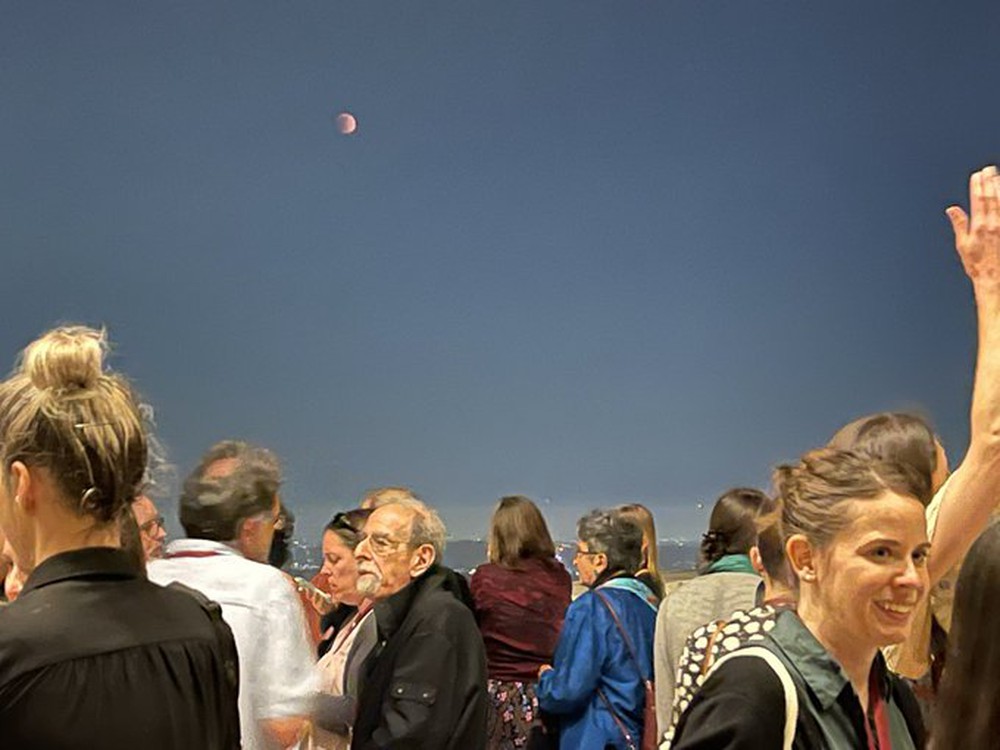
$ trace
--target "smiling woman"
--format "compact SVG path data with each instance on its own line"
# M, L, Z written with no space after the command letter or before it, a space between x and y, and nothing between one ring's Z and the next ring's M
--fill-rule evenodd
M923 729L913 696L902 682L887 670L879 649L907 638L916 606L928 592L927 539L921 500L921 478L908 466L871 460L861 454L825 449L806 454L798 463L777 468L774 478L778 507L773 520L781 526L787 556L799 586L798 610L780 613L774 628L761 643L764 658L723 659L681 718L674 747L758 747L915 748L923 745Z

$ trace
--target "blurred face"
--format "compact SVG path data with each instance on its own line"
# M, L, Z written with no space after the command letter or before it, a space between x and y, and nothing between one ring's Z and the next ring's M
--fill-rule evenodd
M814 597L815 610L821 618L820 630L840 643L867 650L901 642L908 637L917 605L927 593L929 582L926 561L929 549L923 507L916 499L887 492L878 498L850 501L847 512L855 519L814 557L815 581L803 583L802 597Z
M275 530L275 525L278 521L280 508L277 495L270 511L253 516L243 521L238 541L240 550L246 558L258 562L267 563Z
M139 496L132 504L132 511L139 529L145 558L147 562L162 556L164 543L166 538L166 532L163 519L152 500L145 496Z
M325 531L322 541L323 563L320 573L327 577L327 591L339 602L351 605L356 605L361 601L362 597L357 589L358 579L358 564L350 547L346 545L338 534L332 531Z
M414 517L414 510L396 505L387 505L374 510L366 523L364 538L355 550L355 555L358 565L358 591L366 597L378 600L384 599L401 590L413 579L425 572L434 560L433 547L424 544L414 550L409 545Z
M574 556L574 563L577 569L580 582L587 586L592 586L598 577L607 567L607 558L604 552L590 552L588 543L578 540L576 552Z

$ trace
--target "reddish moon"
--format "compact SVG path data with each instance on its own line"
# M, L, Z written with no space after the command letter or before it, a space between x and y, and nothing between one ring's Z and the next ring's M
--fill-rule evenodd
M357 129L357 120L351 113L343 112L336 116L335 121L337 127L341 134L346 135L351 135L355 133Z

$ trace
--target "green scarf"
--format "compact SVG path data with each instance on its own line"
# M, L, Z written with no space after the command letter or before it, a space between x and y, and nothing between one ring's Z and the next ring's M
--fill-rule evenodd
M745 554L729 554L722 557L709 565L704 574L708 574L722 572L732 572L747 573L758 575L757 571L752 566L749 556Z

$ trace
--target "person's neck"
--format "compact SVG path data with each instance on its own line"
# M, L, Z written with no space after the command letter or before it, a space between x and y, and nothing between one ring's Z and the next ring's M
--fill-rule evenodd
M112 523L97 526L93 521L88 520L81 523L73 523L35 538L34 549L34 568L53 556L66 552L93 547L111 547L116 548L120 546L120 538L117 525Z
M867 715L869 696L869 679L872 665L878 649L858 644L856 640L838 631L835 622L824 616L818 607L806 598L802 598L799 603L798 614L801 620L828 652L840 664L860 701L863 710Z
M764 580L765 585L763 599L765 604L793 604L796 599L796 592L791 588L765 575Z

